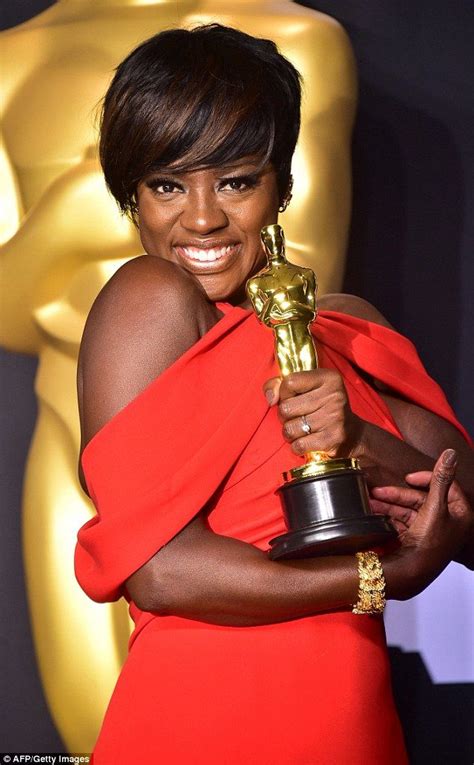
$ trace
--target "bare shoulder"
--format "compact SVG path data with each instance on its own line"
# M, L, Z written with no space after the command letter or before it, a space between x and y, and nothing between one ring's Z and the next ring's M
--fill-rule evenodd
M354 295L340 293L324 294L318 301L318 307L323 310L330 310L344 313L379 324L388 328L393 329L392 325L386 319L374 306L367 301Z
M144 255L129 261L117 271L100 292L92 307L85 326L79 355L78 374L78 394L83 447L104 424L126 405L202 335L203 312L208 311L210 322L212 306L206 302L199 284L180 267L152 256Z
M185 321L183 308L190 293L196 290L196 286L179 267L155 257L145 255L130 260L116 272L99 293L88 315L81 343L78 366L84 375L102 366L104 373L106 366L131 355L136 363L143 362L155 345L162 340L162 332L168 330L169 319Z
M178 300L183 293L196 289L198 285L196 281L179 266L154 256L143 255L131 259L119 268L105 285L94 302L88 320L97 318L112 305L120 304L123 309L130 305L137 308L137 300L147 312L156 304L153 298L159 298L159 302L175 298Z

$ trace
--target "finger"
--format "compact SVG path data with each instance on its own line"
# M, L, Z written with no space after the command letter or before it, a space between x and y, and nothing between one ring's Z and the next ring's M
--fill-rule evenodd
M305 413L304 411L302 415L290 420L285 421L283 416L279 416L284 422L282 430L284 438L288 441L293 441L299 438L303 438L308 435L313 435L317 433L318 429L318 416L314 417L314 413L307 413L307 408ZM305 426L310 428L309 434Z
M391 504L409 508L412 510L419 510L426 499L427 493L414 489L395 486L389 486L385 487L373 487L370 494L377 499Z
M437 510L448 512L447 505L448 492L455 476L457 461L457 452L453 449L446 449L439 457L434 467L426 504Z
M314 389L306 394L299 394L292 398L288 398L284 400L281 395L278 410L279 417L284 422L304 416L308 417L319 411L325 404L324 398L318 401L314 394Z
M389 516L392 521L396 520L404 524L408 528L416 517L416 511L406 508L384 502L374 499L370 499L370 505L373 513L381 515Z
M298 438L292 442L291 447L292 451L299 456L303 456L309 452L314 451L320 451L324 452L329 456L336 456L337 450L337 446L333 443L326 443L324 437L322 433L312 434Z
M405 481L411 485L426 488L428 487L432 476L432 471L417 471L419 472L410 473L405 476Z
M282 381L280 377L270 378L264 385L263 388L264 395L265 395L270 406L275 405L279 400L279 392Z
M332 370L320 369L292 373L283 379L280 394L280 400L285 400L294 396L307 393L321 387L326 382L336 374Z
M389 504L379 500L373 498L369 498L369 501L371 509L374 514L386 515L390 506Z
M461 488L457 481L453 481L449 489L448 496L448 501L451 502L456 501L460 501L467 505L469 504L466 496L464 492Z

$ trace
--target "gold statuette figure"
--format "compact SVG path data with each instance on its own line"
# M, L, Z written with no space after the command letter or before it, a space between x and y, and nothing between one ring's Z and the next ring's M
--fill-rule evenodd
M262 231L262 239L267 255L268 267L247 282L247 291L259 320L274 331L275 336L276 354L281 372L283 376L295 372L316 369L318 365L316 351L308 325L315 319L317 314L315 301L317 286L314 272L309 268L299 267L286 260L283 231L279 225L265 227Z
M382 543L394 533L384 517L371 515L365 478L356 459L348 458L331 458L325 452L313 451L306 454L306 463L289 471L284 477L286 482L279 490L289 532L270 541L272 559L303 557L324 553L347 552ZM283 377L295 372L315 370L319 365L310 325L317 316L316 298L317 284L313 269L297 266L286 259L283 229L277 224L263 227L261 234L262 241L267 257L267 266L246 282L247 293L259 320L273 330L275 341L275 353Z

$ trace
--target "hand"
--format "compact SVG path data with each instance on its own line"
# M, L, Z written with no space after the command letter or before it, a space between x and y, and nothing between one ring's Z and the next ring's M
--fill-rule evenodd
M373 488L371 504L374 512L388 515L398 533L401 548L384 559L383 564L389 575L387 586L389 597L404 599L419 593L434 580L461 549L474 524L473 513L460 487L454 482L457 458L455 450L449 449L444 451L436 463L432 473L426 471L407 475L407 482L416 487L430 487L428 492L417 489L392 486Z
M352 412L343 380L337 371L325 369L292 373L284 378L272 378L265 383L264 392L271 406L278 404L278 413L283 425L283 437L291 443L294 454L303 455L310 451L323 451L332 457L342 453L346 456L357 456L362 437L363 421ZM306 435L303 427L305 420L311 429L311 433Z

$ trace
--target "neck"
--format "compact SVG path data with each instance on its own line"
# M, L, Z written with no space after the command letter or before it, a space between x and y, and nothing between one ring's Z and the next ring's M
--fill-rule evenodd
M281 265L285 263L286 261L285 257L283 253L267 253L267 257L268 263L269 266L276 265Z

